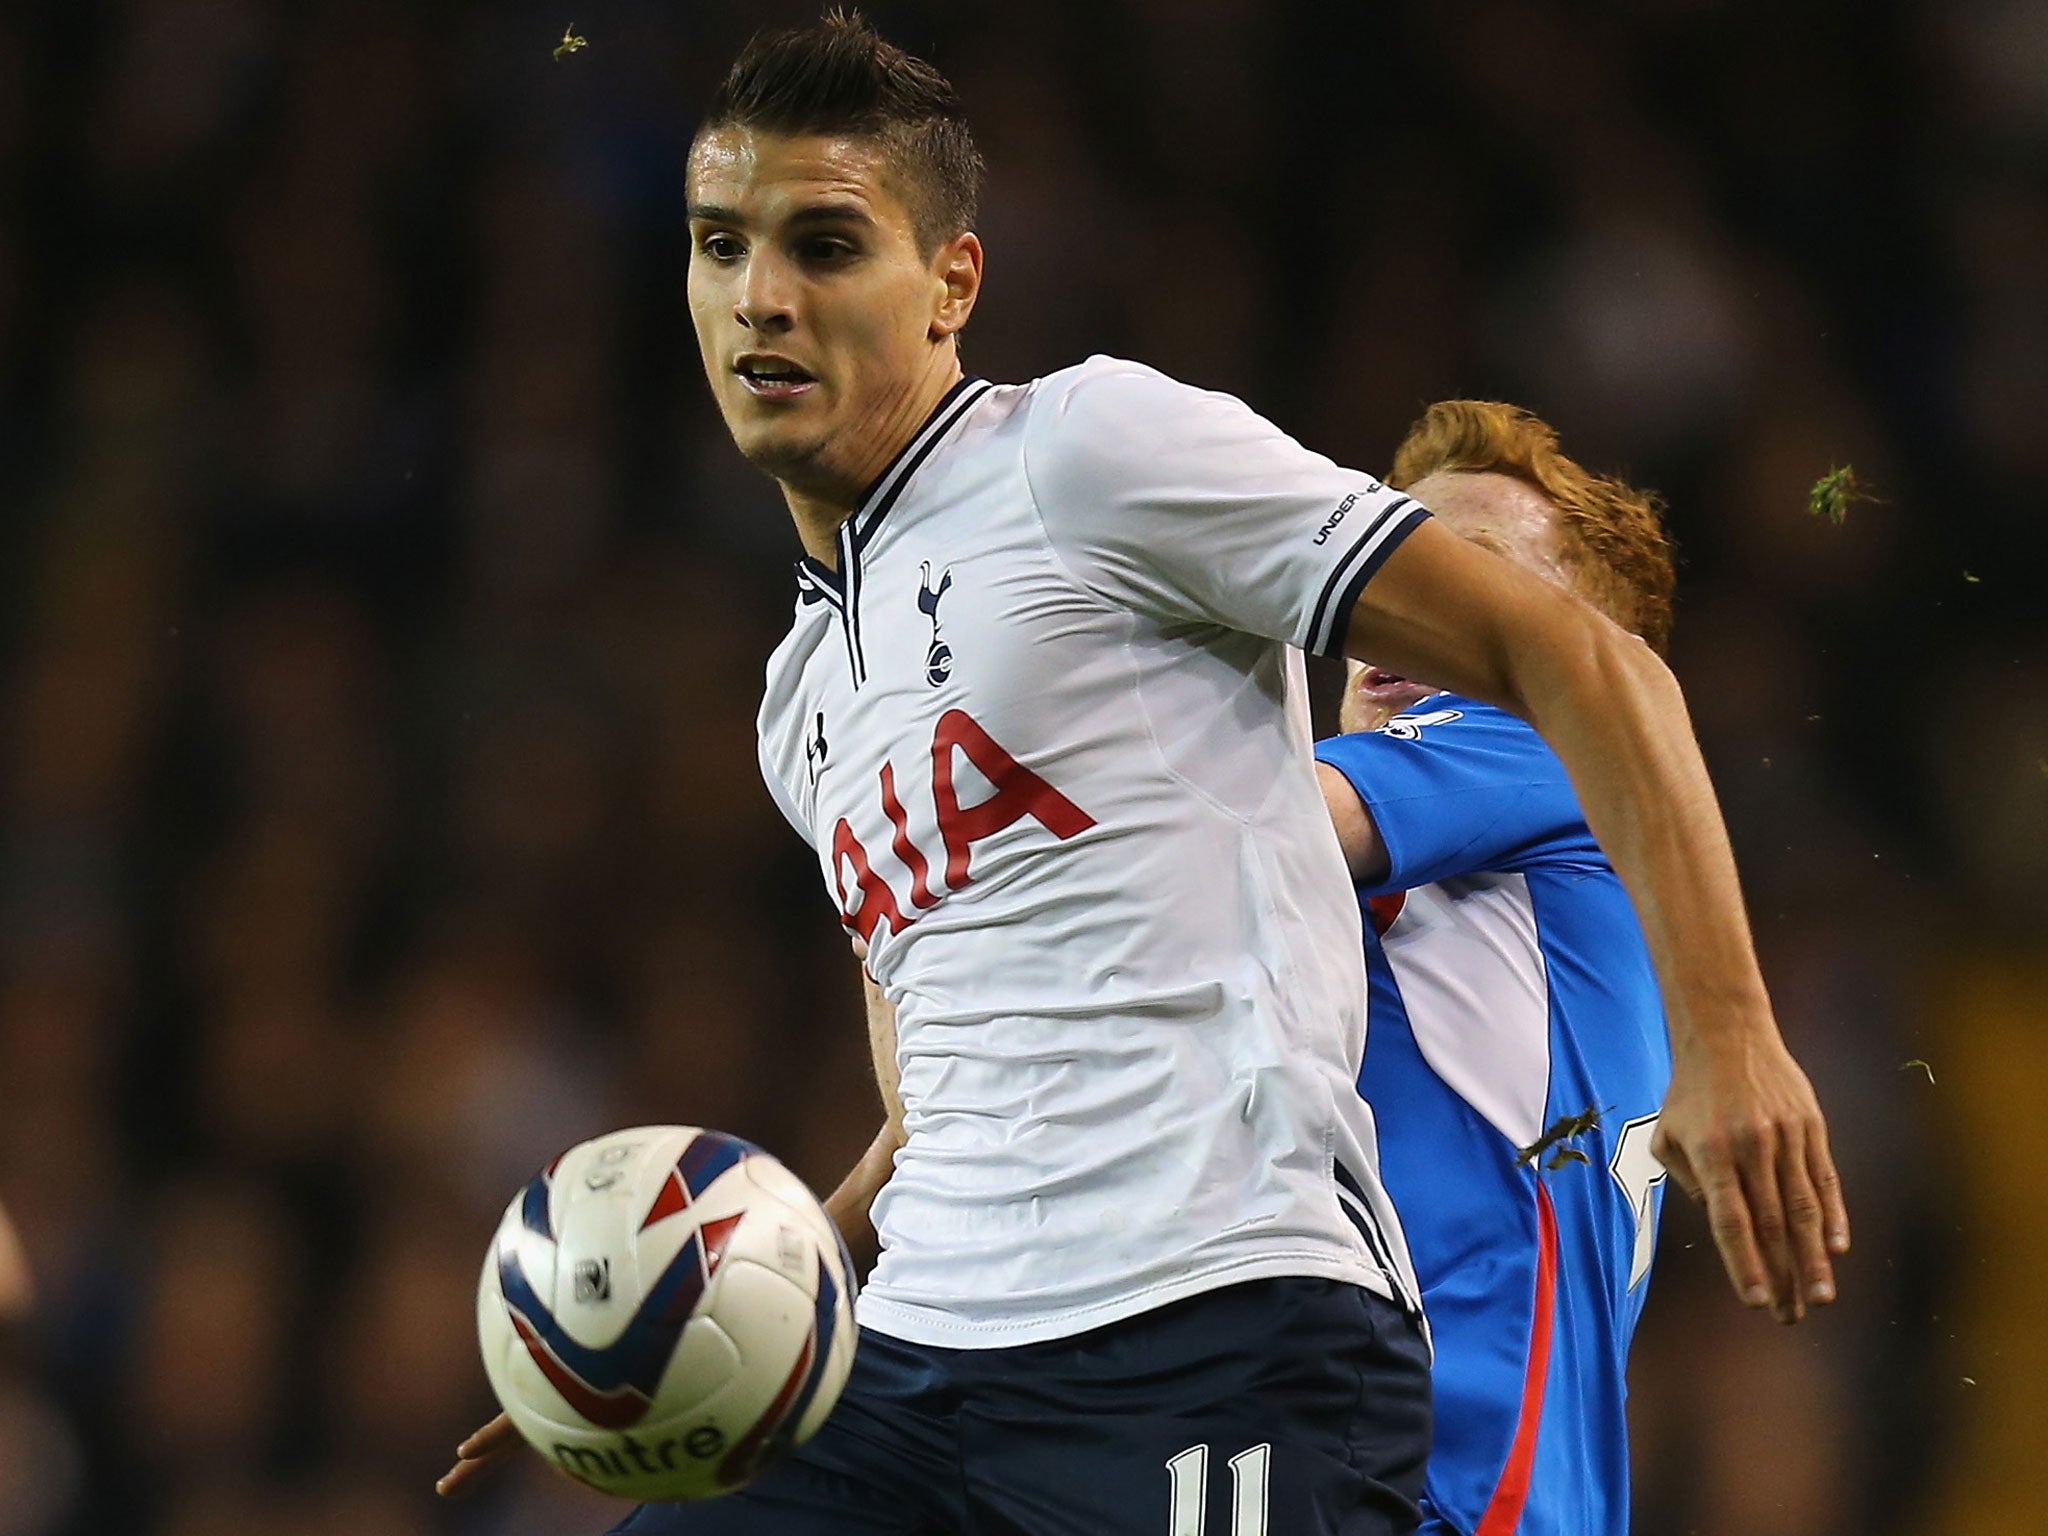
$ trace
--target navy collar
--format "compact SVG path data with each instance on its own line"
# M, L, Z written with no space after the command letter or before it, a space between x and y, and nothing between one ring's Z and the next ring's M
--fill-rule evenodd
M985 393L994 387L976 376L963 376L941 397L920 428L865 491L848 523L856 550L866 545L876 526L895 503L910 480L951 429Z
M805 554L796 563L800 599L806 604L823 599L843 608L846 589L845 574L921 466L971 407L995 386L976 376L964 376L947 391L919 428L864 491L851 515L835 535L840 563L837 571Z

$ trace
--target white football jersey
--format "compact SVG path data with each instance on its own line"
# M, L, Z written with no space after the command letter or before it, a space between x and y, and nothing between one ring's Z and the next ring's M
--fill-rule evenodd
M1339 650L1357 591L1425 512L1375 480L1306 450L1233 398L1183 386L1143 366L1101 357L1026 385L957 385L838 533L838 570L803 561L794 627L770 660L759 733L767 783L815 850L847 928L867 938L869 969L895 1006L907 1142L873 1211L884 1252L858 1306L863 1325L925 1345L995 1347L1065 1336L1225 1284L1278 1275L1337 1277L1404 1301L1416 1294L1403 1240L1379 1182L1374 1123L1356 1088L1364 1042L1362 948L1356 902L1313 772L1297 654Z

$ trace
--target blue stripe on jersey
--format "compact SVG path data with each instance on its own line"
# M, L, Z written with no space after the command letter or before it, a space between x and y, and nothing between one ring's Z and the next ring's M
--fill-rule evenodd
M1359 1087L1378 1112L1382 1175L1406 1228L1436 1346L1437 1437L1429 1468L1429 1500L1454 1528L1470 1532L1486 1509L1510 1451L1533 1326L1539 1178L1551 1197L1558 1225L1558 1264L1550 1361L1530 1491L1517 1536L1618 1535L1629 1527L1624 1364L1647 1284L1633 1283L1639 1199L1653 1224L1662 1189L1638 1188L1647 1136L1670 1074L1669 1049L1649 958L1626 893L1592 840L1562 767L1528 725L1491 707L1441 694L1413 708L1402 733L1348 736L1319 744L1318 757L1343 771L1372 812L1393 863L1388 880L1361 892L1361 899L1449 880L1437 921L1456 921L1458 892L1487 875L1525 880L1545 1001L1529 1026L1545 1031L1544 1125L1594 1106L1600 1122L1570 1144L1588 1158L1552 1169L1518 1162L1516 1141L1451 1084L1484 1080L1488 1061L1456 1058L1455 1021L1413 1019L1399 977L1415 981L1431 963L1431 933L1416 922L1414 897L1381 936L1367 907L1368 1041Z

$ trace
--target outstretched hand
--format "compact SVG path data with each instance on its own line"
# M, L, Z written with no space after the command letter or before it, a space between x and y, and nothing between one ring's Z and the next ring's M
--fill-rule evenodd
M1678 1063L1651 1148L1685 1193L1703 1203L1729 1279L1747 1306L1769 1307L1780 1322L1797 1323L1808 1307L1829 1304L1837 1295L1831 1259L1850 1247L1849 1222L1821 1111L1808 1078L1773 1032L1767 1039L1701 1049Z
M456 1464L436 1482L436 1492L444 1497L464 1497L483 1481L489 1468L503 1459L503 1455L521 1442L509 1416L502 1413L471 1435L458 1446Z

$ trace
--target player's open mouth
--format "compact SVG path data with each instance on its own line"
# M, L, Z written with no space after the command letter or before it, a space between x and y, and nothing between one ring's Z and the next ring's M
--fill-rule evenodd
M787 359L768 355L751 354L736 360L733 371L751 395L764 400L791 400L808 392L817 382L813 376Z
M1394 707L1405 706L1419 695L1429 691L1403 676L1379 667L1368 667L1357 675L1351 691L1358 698L1381 706Z

